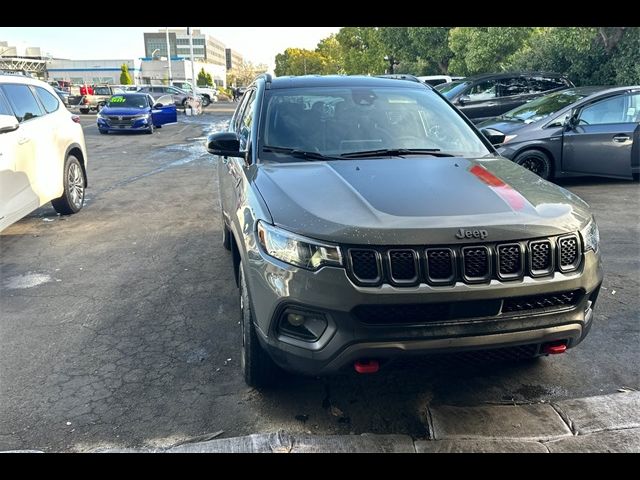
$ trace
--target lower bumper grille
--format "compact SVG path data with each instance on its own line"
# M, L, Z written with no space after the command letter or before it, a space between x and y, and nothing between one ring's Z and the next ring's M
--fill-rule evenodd
M402 325L421 324L497 316L501 314L510 314L525 311L547 311L555 309L559 310L577 305L582 298L584 292L580 290L532 296L511 297L504 299L494 299L445 303L405 304L379 305L360 305L354 308L352 314L362 323L370 325Z

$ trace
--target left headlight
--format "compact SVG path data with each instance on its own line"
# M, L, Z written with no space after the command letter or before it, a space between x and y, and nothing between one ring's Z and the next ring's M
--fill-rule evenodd
M143 114L141 115L137 115L133 117L133 120L139 120L143 119L147 120L151 117L150 116L149 114Z
M311 270L316 270L325 265L343 266L343 262L341 252L338 246L327 244L295 234L266 223L259 221L257 227L258 238L262 247L267 254L289 264Z
M599 249L600 236L599 235L599 230L594 218L590 222L585 228L581 230L581 234L583 239L585 251L592 250L597 253Z

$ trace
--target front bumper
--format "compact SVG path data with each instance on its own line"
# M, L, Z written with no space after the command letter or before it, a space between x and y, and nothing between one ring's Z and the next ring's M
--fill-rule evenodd
M151 119L138 119L131 122L127 124L118 125L114 125L109 121L102 118L97 118L97 125L100 130L115 131L142 131L149 130L151 123Z
M548 342L564 340L569 348L576 346L585 338L591 326L594 306L603 277L600 257L591 251L585 253L580 270L565 274L557 272L542 278L524 278L520 280L471 285L459 282L450 286L431 286L424 283L414 287L395 287L387 284L377 287L361 287L353 284L343 268L328 267L312 272L287 265L269 257L260 251L253 251L246 265L253 309L259 338L276 363L287 370L310 374L329 374L351 365L355 360L365 358L388 359L404 355L462 351L534 344L538 346ZM394 324L374 325L365 322L354 311L359 305L373 306L468 302L557 293L580 290L579 300L574 305L550 309L537 309L521 312L409 324ZM278 326L282 312L289 308L323 313L329 325L316 341L296 339L286 334Z

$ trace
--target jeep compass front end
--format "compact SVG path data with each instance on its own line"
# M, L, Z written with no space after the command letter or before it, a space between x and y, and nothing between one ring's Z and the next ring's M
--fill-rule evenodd
M581 343L591 327L595 302L603 278L597 226L587 205L575 195L498 156L488 141L471 123L429 87L413 82L367 77L286 77L274 79L263 75L248 89L227 131L209 136L208 150L219 156L218 166L224 245L231 251L240 293L243 332L242 363L246 382L256 386L268 384L279 369L312 374L328 374L354 365L359 372L374 371L379 363L401 355L514 347L529 356L558 353Z

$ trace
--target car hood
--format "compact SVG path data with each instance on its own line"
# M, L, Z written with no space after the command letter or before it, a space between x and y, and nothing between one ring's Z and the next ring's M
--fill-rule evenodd
M387 245L468 242L475 240L457 240L455 235L460 228L480 228L488 231L487 241L520 239L573 232L583 227L591 217L587 204L570 192L501 157L474 159L447 157L416 157L319 162L266 163L256 166L254 180L276 225L299 234L323 240L342 243Z
M517 130L519 130L530 125L521 121L514 120L510 120L499 117L489 119L485 120L476 124L476 127L480 129L485 128L492 128L497 130L505 134L509 134Z
M137 115L148 113L150 109L122 108L109 107L105 107L100 111L104 115L120 115L124 116Z

